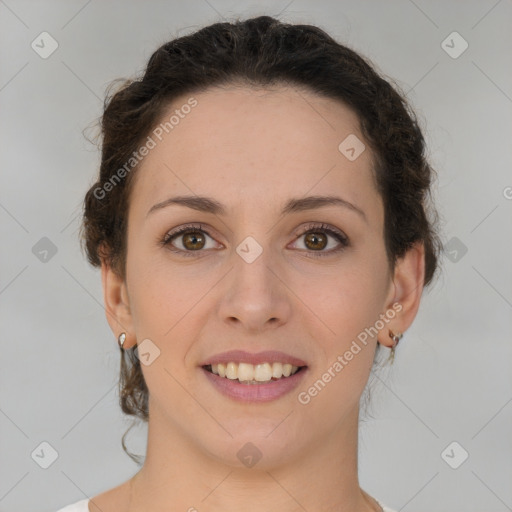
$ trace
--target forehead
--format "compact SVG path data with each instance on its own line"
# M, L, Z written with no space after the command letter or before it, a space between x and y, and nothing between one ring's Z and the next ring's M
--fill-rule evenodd
M339 144L351 135L363 141L356 114L341 102L315 94L309 91L287 87L275 87L271 90L231 86L223 88L214 88L195 94L185 95L172 102L151 134L155 145L144 158L138 171L134 189L133 206L148 209L156 202L174 194L216 195L220 202L229 206L235 200L246 204L278 201L277 208L289 197L301 197L313 191L316 195L327 195L336 190L353 202L361 204L375 201L376 192L371 171L372 161L370 150L364 150L356 160L350 161L339 149ZM195 102L195 106L184 108Z

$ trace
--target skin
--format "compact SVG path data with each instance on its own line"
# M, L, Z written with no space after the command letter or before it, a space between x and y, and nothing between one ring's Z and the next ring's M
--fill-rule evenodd
M423 288L424 254L421 243L412 248L390 274L384 246L384 209L371 174L372 156L369 147L353 162L340 153L337 146L351 133L363 141L356 114L339 102L285 86L265 90L230 86L193 94L199 104L146 156L137 172L129 208L126 276L124 280L103 262L102 275L107 318L115 337L126 331L125 349L148 338L160 349L160 356L142 370L150 392L147 458L143 467L132 479L90 501L90 512L121 510L161 512L175 510L270 512L313 511L362 512L382 510L358 484L357 470L359 400L368 380L377 342L388 347L393 343L387 331L405 332L416 316ZM205 378L199 364L211 355L233 349L254 351L278 349L306 360L309 374L297 390L269 403L243 404L221 395ZM360 332L374 324L397 301L403 308L306 406L297 401L297 392L307 390L350 346ZM170 230L188 223L201 223L208 233L201 251L194 251L191 257L181 256L159 243ZM331 206L280 216L281 207L287 200L308 195L338 195L364 211L366 219L347 208ZM194 194L212 197L227 207L226 217L173 205L146 216L151 206L173 196ZM309 244L299 230L311 223L325 223L344 232L351 244L340 252L327 254L340 243L329 234L328 246ZM237 246L250 235L262 246L263 253L250 265L236 253ZM264 455L254 467L246 468L236 454L249 441ZM186 235L174 239L174 249L187 250ZM185 104L189 95L173 102L169 112ZM327 256L314 257L319 250Z

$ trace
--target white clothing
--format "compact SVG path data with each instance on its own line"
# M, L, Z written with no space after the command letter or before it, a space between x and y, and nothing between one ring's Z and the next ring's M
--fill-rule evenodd
M89 512L88 503L90 499L83 499L58 510L57 512ZM378 500L376 500L382 508L383 508L384 512L396 512L396 511L386 506Z

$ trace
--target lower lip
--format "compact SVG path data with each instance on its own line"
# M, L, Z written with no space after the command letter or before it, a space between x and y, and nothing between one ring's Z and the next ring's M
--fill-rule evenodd
M307 371L307 367L304 367L293 375L287 377L283 377L277 380L262 384L244 384L235 379L234 380L219 376L201 367L201 369L212 384L223 394L235 400L243 402L266 402L275 400L291 392L299 383L303 378Z

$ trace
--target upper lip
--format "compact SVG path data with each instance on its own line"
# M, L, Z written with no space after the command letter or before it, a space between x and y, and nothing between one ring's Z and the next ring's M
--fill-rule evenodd
M220 353L210 357L199 365L202 366L217 364L221 363L226 364L230 362L247 363L255 365L267 362L269 363L280 362L285 364L288 363L294 366L306 366L306 363L301 359L286 353L279 351L264 351L256 353L251 353L241 350L233 350L221 353Z

